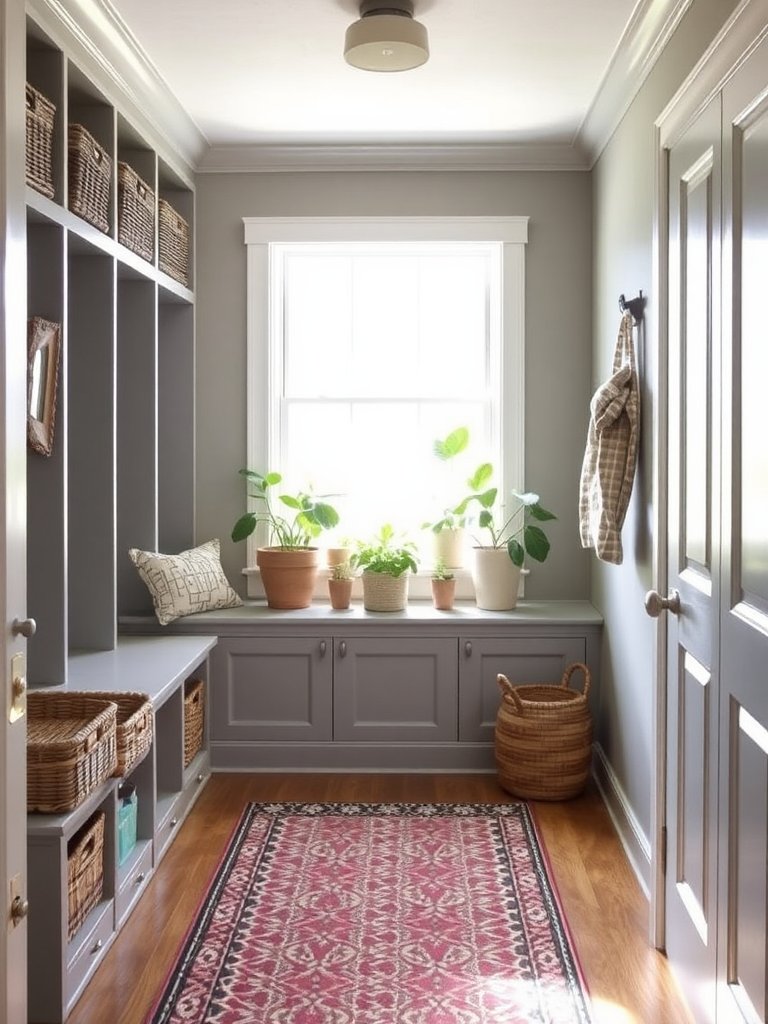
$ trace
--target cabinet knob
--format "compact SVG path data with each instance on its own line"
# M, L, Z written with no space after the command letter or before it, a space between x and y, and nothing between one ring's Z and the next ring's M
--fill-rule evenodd
M327 648L327 642L324 640L319 643L319 652L321 657L325 656Z
M140 872L136 877L133 884L139 885L145 880L146 876L145 872Z
M471 641L465 641L465 653L466 657L470 657L472 655L473 647Z
M36 622L34 618L29 618L22 620L14 618L11 628L13 636L20 635L30 639L36 632Z
M178 823L178 818L174 817L170 819L169 826L170 828L174 828Z
M91 955L98 953L102 949L103 945L103 940L99 939L93 946L90 951Z
M196 777L196 781L198 784L203 782L204 777L203 773L199 773Z
M347 653L347 646L345 641L340 641L339 646L339 656L343 658Z

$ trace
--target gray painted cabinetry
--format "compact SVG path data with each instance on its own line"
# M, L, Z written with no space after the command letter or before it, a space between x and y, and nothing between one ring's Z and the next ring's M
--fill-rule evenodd
M404 613L369 613L358 607L339 614L318 603L300 612L274 612L255 602L238 609L192 616L173 625L174 632L215 632L220 639L211 656L211 755L213 770L312 769L491 770L494 765L493 748L495 717L500 698L496 675L502 671L514 682L559 682L566 666L573 661L587 662L593 675L592 704L596 708L601 618L588 602L524 602L513 612L488 613L468 603L451 613L438 613L426 602L413 602ZM121 623L128 630L152 629L150 621L137 619Z

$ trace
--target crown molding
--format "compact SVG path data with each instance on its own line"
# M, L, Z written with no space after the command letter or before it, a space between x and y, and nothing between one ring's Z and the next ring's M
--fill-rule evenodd
M197 169L202 173L349 171L432 171L589 170L587 157L578 147L562 144L489 144L475 145L406 144L388 145L239 145L213 146L205 153Z
M177 169L188 175L194 170L208 146L207 140L168 87L147 55L109 0L29 0L26 8L40 27L97 82L104 93L147 138L148 142L162 155L171 150L169 162L174 164L173 153L186 165Z
M639 0L630 20L618 44L602 82L578 132L577 139L584 151L588 154L589 166L593 166L613 134L656 63L659 57L693 0Z

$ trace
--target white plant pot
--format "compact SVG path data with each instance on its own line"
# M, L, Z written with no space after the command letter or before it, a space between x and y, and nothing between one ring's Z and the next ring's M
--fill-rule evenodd
M475 547L472 573L477 607L486 610L498 611L516 608L520 580L521 569L512 562L506 548Z
M433 535L433 553L436 564L440 560L447 568L460 568L463 564L463 552L464 530L460 528L447 528Z

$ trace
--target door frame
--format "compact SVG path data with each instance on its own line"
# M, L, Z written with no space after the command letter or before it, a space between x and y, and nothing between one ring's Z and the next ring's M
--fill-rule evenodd
M768 33L768 0L742 0L654 123L654 166L653 278L658 299L651 309L651 336L657 338L656 377L653 384L657 407L653 431L653 456L655 469L653 483L653 527L652 588L664 595L667 591L668 519L667 514L668 444L668 270L667 247L669 201L668 178L668 152ZM667 752L667 651L666 618L660 616L653 634L654 707L654 781L651 812L651 940L657 948L664 949L666 929L665 883L666 879Z

